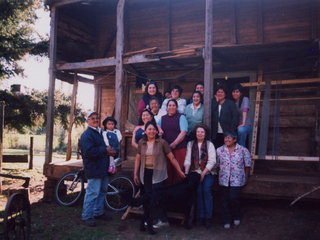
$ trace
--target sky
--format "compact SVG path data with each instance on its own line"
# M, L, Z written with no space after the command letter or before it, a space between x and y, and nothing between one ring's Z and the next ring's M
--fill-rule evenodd
M21 91L23 92L26 87L31 89L33 88L40 91L44 90L48 90L49 82L49 76L48 72L49 64L49 59L46 57L37 57L27 56L24 61L19 61L19 65L25 69L24 74L25 72L26 77L17 77L11 78L3 83L3 88L10 89L11 84L21 84ZM77 102L83 104L84 110L93 110L94 89L93 85L80 82L78 87ZM50 29L50 12L42 9L35 12L39 18L36 23L35 28L42 36L49 35ZM56 79L55 85L56 90L60 90L66 93L72 93L73 85Z

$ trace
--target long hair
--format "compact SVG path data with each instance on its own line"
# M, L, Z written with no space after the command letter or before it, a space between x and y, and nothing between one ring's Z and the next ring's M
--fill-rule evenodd
M159 131L157 125L154 121L149 121L146 123L145 130L146 132L146 128L147 129L149 125L151 125L156 129L157 133L155 137L157 140L159 137ZM145 135L144 133L143 138L147 141L148 139L146 133Z
M145 109L141 111L141 114L139 118L139 123L138 124L139 126L144 125L144 122L142 120L142 116L144 112L148 112L149 113L151 117L151 121L155 122L154 116L152 112L148 109Z
M149 81L146 86L145 91L143 95L143 97L149 98L150 97L148 93L148 89L149 85L153 84L154 86L155 84L156 90L156 94L154 96L158 98L161 98L162 96L162 95L159 91L159 89L156 83L157 82L151 81Z
M240 96L238 108L240 109L241 107L242 102L244 97L243 92L243 88L241 84L238 83L236 84L232 87L232 92L235 90L239 90L241 94ZM235 99L233 99L234 101L235 103Z

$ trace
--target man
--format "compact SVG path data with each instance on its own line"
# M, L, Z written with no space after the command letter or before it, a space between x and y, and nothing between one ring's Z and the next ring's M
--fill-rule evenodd
M88 127L81 136L80 141L80 147L82 155L84 168L87 179L88 179L87 184L86 192L84 200L82 216L82 220L84 224L91 227L95 227L97 225L95 219L100 219L106 221L112 220L112 217L105 215L103 211L104 207L104 200L106 196L108 188L108 179L109 157L108 155L116 157L117 154L115 150L110 147L107 148L101 135L102 131L99 127L100 119L96 111L89 111L86 116Z
M149 104L150 102L150 110L151 108L153 115L154 113L154 118L157 124L158 124L159 121L162 116L167 114L167 112L160 109L159 110L160 106L158 98L154 97L152 99L151 97Z

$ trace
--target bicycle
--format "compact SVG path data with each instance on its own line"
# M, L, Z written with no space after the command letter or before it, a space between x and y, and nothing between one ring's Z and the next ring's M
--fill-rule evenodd
M78 202L81 197L84 193L85 186L84 175L84 170L83 168L78 172L70 172L62 176L58 181L55 187L54 194L55 199L59 205L64 206L72 206ZM135 187L133 181L125 175L118 175L113 177L109 180L108 187L108 191L107 195L105 199L105 204L108 209L116 211L123 211L127 209L128 205L122 202L119 193L121 191L127 192L130 196L135 197ZM122 165L122 160L119 158L114 160L117 167Z

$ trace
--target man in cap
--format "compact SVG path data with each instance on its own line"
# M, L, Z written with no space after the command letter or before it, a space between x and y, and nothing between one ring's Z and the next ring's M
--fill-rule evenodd
M99 126L100 118L96 111L89 111L86 116L88 127L82 134L80 140L80 147L83 160L84 169L87 179L87 186L84 200L82 216L82 220L84 224L91 227L95 227L97 225L95 219L100 219L106 221L112 220L112 216L105 215L103 211L104 207L104 200L106 196L108 188L108 177L109 159L109 155L115 157L117 155L116 151L111 148L107 148L101 135L102 131Z

